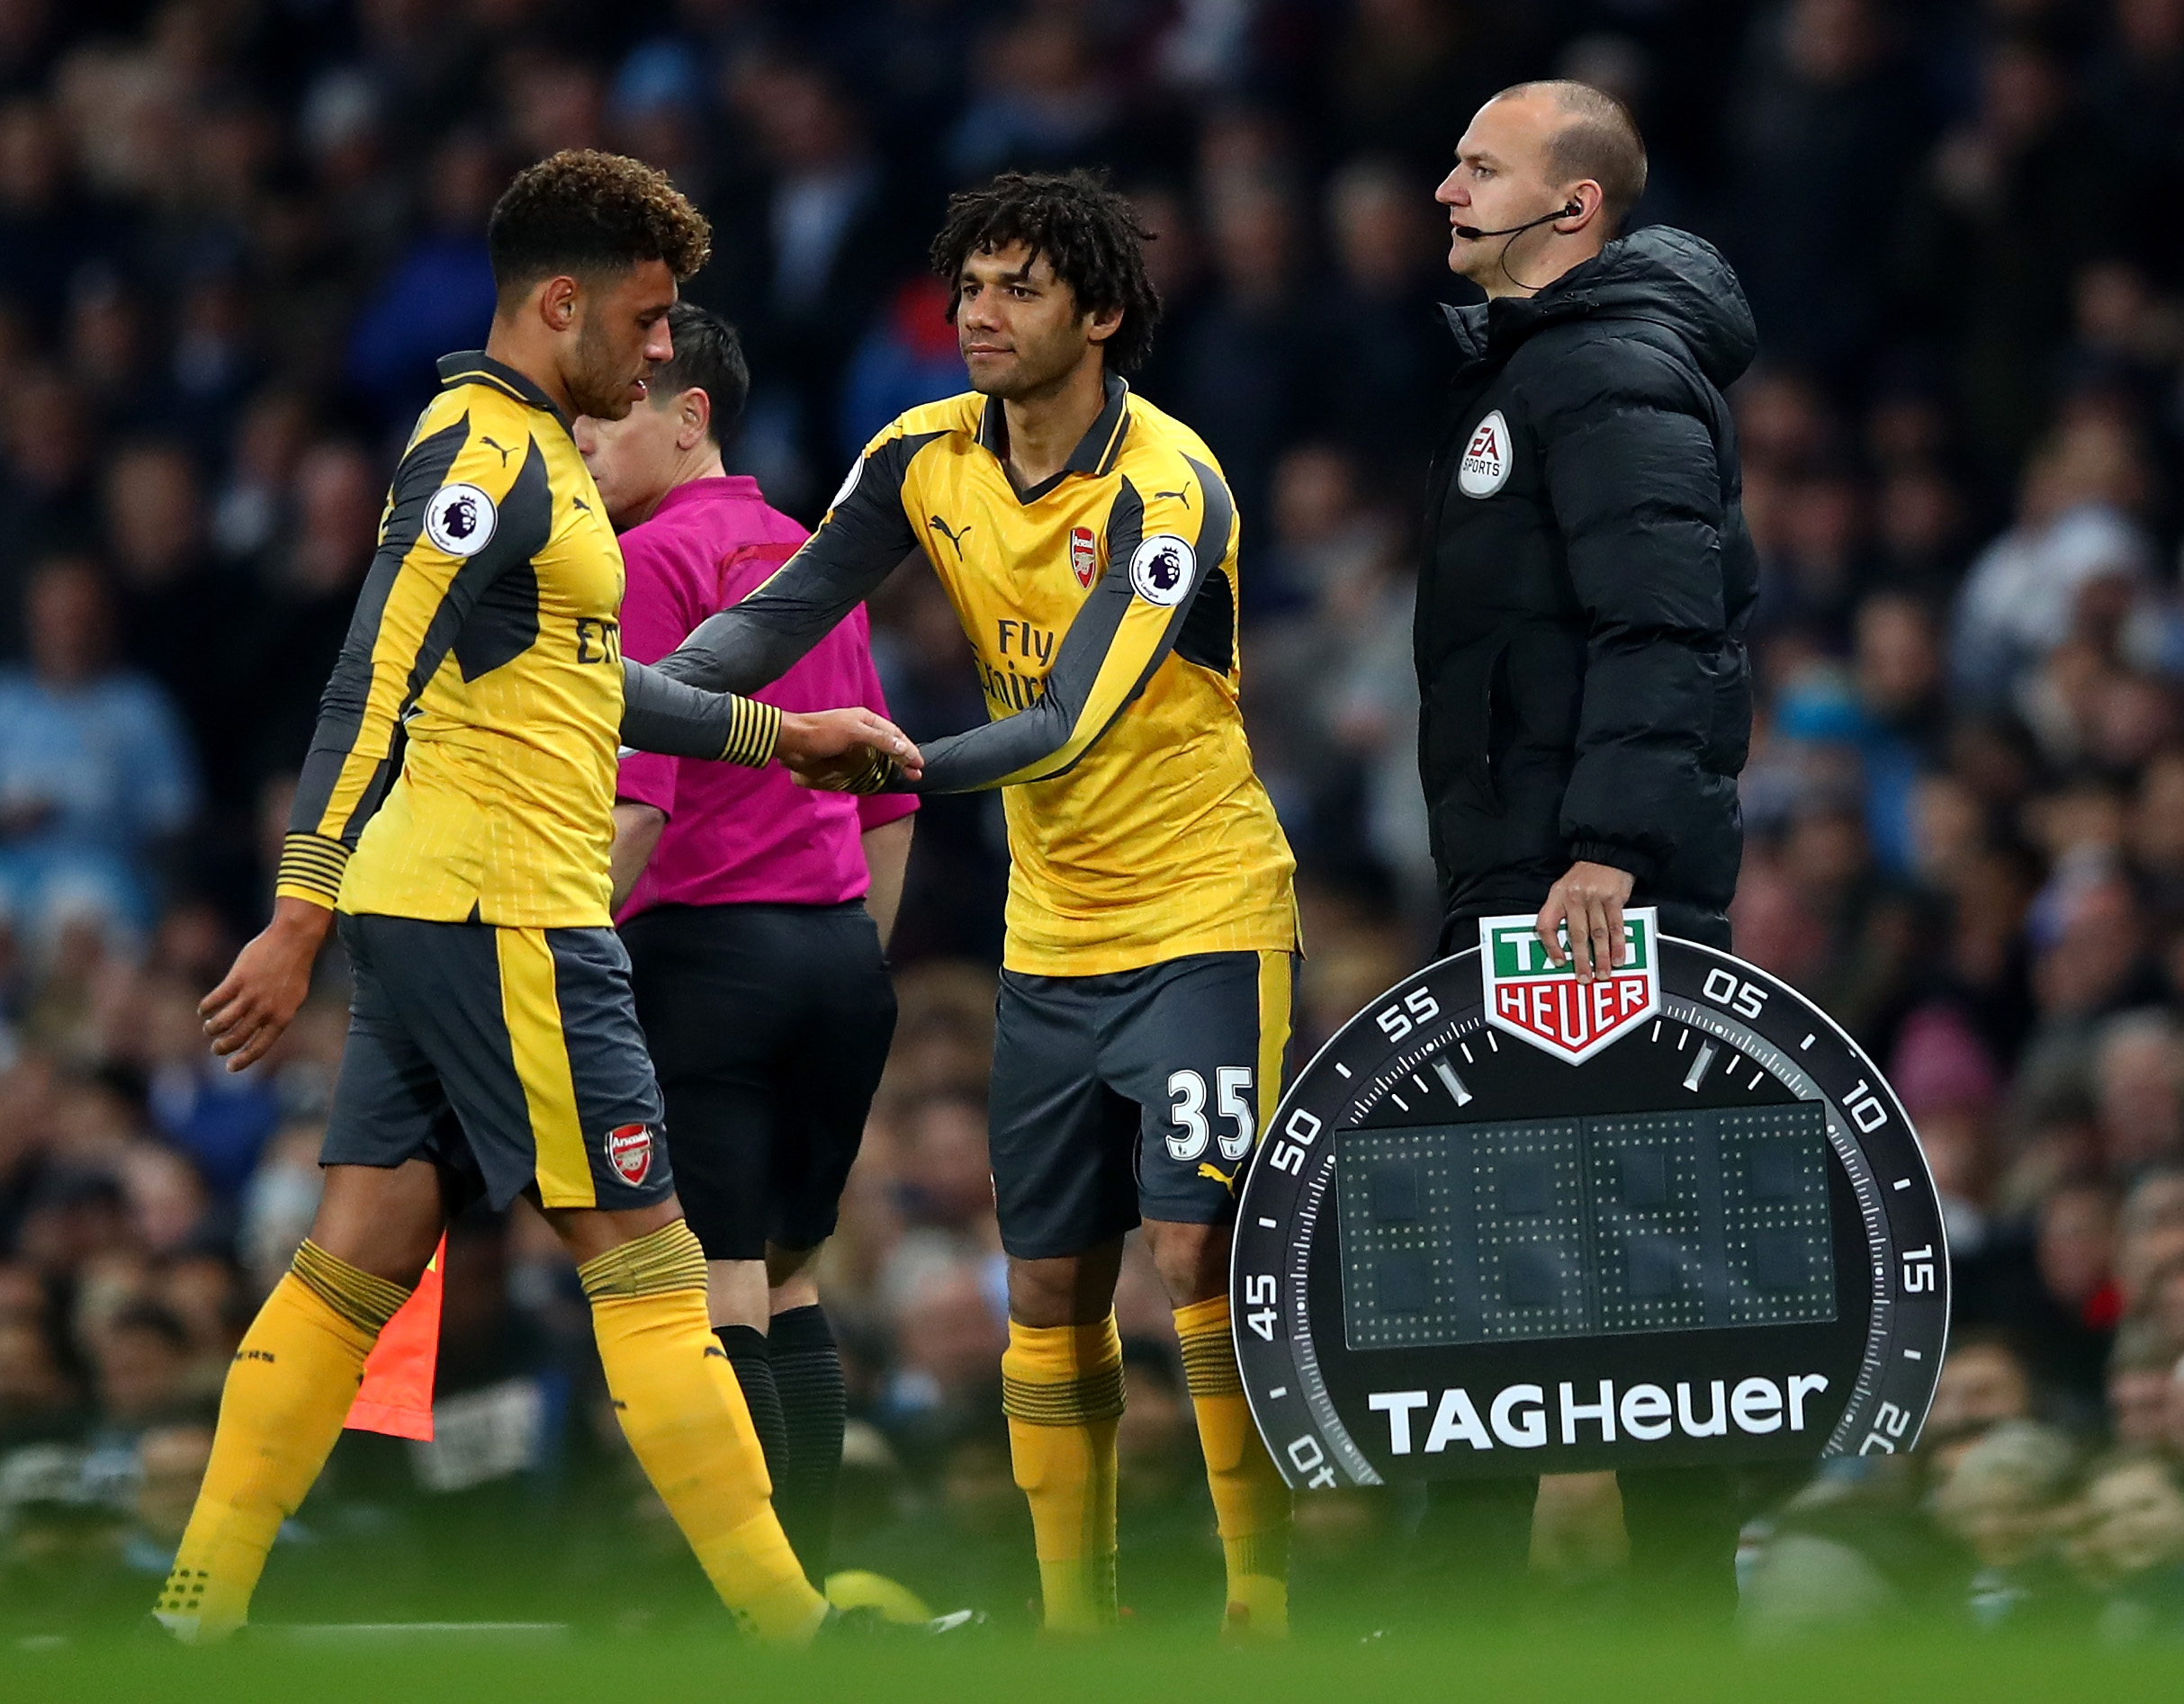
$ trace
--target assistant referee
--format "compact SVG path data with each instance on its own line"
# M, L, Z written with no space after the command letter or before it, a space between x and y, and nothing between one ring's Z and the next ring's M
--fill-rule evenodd
M1743 837L1735 779L1746 758L1751 717L1744 631L1757 593L1757 559L1741 515L1734 429L1721 392L1753 360L1756 333L1741 289L1722 256L1696 237L1658 227L1614 238L1646 185L1646 149L1629 112L1584 84L1554 81L1508 88L1478 112L1436 195L1451 220L1450 269L1481 286L1487 303L1447 311L1460 358L1430 483L1414 642L1422 695L1421 762L1449 951L1476 944L1481 916L1531 911L1557 964L1564 926L1580 982L1621 955L1625 904L1658 905L1662 930L1725 949ZM1634 1595L1718 1618L1734 1610L1739 1486L1721 1470L1683 1467L1620 1475ZM1532 1500L1530 1480L1436 1486L1428 1528L1474 1597L1499 1598L1524 1567Z
M777 1512L809 1576L824 1580L847 1412L841 1364L811 1271L836 1214L891 1044L897 1009L883 948L900 898L917 800L903 794L855 796L798 787L784 774L633 752L623 759L615 792L614 908L631 960L634 993L673 1131L679 1198L707 1259L712 1322L744 1393L768 1461ZM647 400L618 421L580 419L575 435L620 538L628 579L620 614L625 655L648 663L673 650L695 626L765 583L805 540L804 529L766 504L756 480L725 473L721 453L749 392L748 368L734 328L701 308L679 301L668 313L674 356L652 370ZM757 698L787 712L839 703L885 713L861 606Z

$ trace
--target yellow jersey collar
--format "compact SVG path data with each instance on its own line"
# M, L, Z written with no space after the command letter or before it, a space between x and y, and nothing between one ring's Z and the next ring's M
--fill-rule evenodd
M1046 495L1071 472L1100 477L1113 470L1128 431L1129 386L1119 375L1110 372L1104 374L1105 403L1101 412L1056 474L1019 494L1020 503L1029 504ZM1001 461L1007 460L1006 414L998 399L988 397L984 403L977 431L977 442Z
M535 381L517 370L477 350L445 354L436 364L443 389L470 382L488 382L520 401L551 413L566 428L571 424L561 408Z

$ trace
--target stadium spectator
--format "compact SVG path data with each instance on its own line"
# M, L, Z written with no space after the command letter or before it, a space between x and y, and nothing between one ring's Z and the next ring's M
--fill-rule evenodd
M1964 1544L1976 1565L1966 1587L1969 1619L1982 1631L2057 1626L2083 1612L2062 1556L2077 1466L2077 1453L2065 1433L2031 1421L2005 1420L1993 1426L1958 1456L1936 1491L1936 1509L1940 1523Z
M448 351L481 345L495 307L494 285L483 237L484 217L507 181L507 169L499 149L488 137L459 130L439 148L424 180L429 193L429 221L360 312L350 338L347 369L350 378L376 405L382 426L401 433L438 385L435 363Z
M2086 1528L2072 1549L2082 1570L2109 1594L2099 1616L2099 1631L2105 1643L2126 1644L2144 1641L2174 1642L2184 1631L2184 1481L2175 1457L2141 1450L2122 1452L2098 1466L2085 1491Z
M1949 1347L1920 1446L1947 1470L1968 1445L1998 1422L2031 1419L2036 1395L2026 1362L2005 1334L1996 1330L1961 1333Z
M201 1421L185 1421L148 1429L138 1441L134 1491L130 1502L135 1521L124 1540L121 1561L130 1571L156 1583L169 1570L211 1457L213 1434L211 1426Z
M84 907L131 929L147 929L157 917L157 861L190 821L197 805L197 779L188 738L167 695L152 681L112 665L112 610L103 581L91 563L60 558L37 570L27 590L30 667L0 670L0 874L11 912L31 926Z
M14 1316L0 1320L0 1457L23 1444L71 1437L80 1422L76 1393L61 1362L59 1351L41 1318Z
M1921 142L1921 112L1905 74L1903 31L1887 9L1868 0L1800 0L1778 10L1755 31L1755 62L1732 112L1735 244L1730 251L1762 324L1775 329L1768 340L1776 357L1826 371L1860 355L1881 332L1891 284L1870 236L1893 228L1905 182L1900 165Z
M737 67L732 77L732 114L754 143L755 166L725 185L709 211L737 238L717 246L712 265L692 283L691 296L739 327L750 363L754 384L744 420L742 453L772 501L795 513L813 513L861 444L840 442L838 427L841 378L857 338L903 278L917 270L912 193L873 147L862 111L832 75L813 60L759 53Z
M246 780L253 792L273 777L296 772L308 748L320 690L337 656L376 543L382 491L375 466L360 444L327 437L301 449L286 479L280 476L283 450L267 446L265 471L279 480L277 531L271 527L254 555L257 586L238 647L246 650L255 686ZM268 435L287 429L278 418L267 424ZM284 410L285 399L275 398L273 407Z
M2110 1357L2107 1378L2108 1432L2121 1446L2157 1448L2165 1443L2174 1359L2161 1333L2149 1324L2134 1321L2117 1332Z

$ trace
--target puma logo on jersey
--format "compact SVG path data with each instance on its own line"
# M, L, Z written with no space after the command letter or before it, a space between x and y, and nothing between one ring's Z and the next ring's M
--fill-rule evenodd
M580 497L572 497L571 501L573 508L588 513L592 513L591 506Z
M494 449L499 453L503 469L509 455L513 453L511 448L501 444L489 435L481 435L479 440L481 444Z
M1181 501L1187 509L1190 506L1190 489L1187 487L1181 489L1158 491L1153 493L1155 499L1172 498Z
M964 559L964 547L963 541L974 528L966 524L959 532L951 528L944 518L936 514L929 518L929 527L938 532L953 545L960 563Z
M1202 1161L1199 1165L1197 1174L1200 1178L1214 1179L1233 1192L1237 1173L1241 1170L1240 1166L1225 1174L1209 1162Z

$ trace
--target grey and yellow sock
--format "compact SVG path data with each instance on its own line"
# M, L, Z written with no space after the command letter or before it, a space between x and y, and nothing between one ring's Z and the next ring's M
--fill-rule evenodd
M581 1264L578 1273L592 1306L595 1333L613 1404L633 1449L720 1596L742 1626L764 1639L785 1643L805 1643L826 1616L826 1601L807 1582L773 1511L764 1453L735 1374L709 1325L706 1255L687 1224L679 1221Z
M1002 1359L1003 1391L1016 1481L1029 1501L1042 1588L1043 1624L1048 1631L1081 1633L1112 1625L1116 1619L1116 1434L1125 1394L1119 1333L1111 1316L1094 1325L1042 1328L1011 1323L1009 1347Z
M1249 1411L1234 1345L1229 1299L1219 1296L1174 1311L1188 1386L1194 1408L1228 1575L1225 1629L1236 1635L1281 1636L1288 1628L1287 1585L1292 1496L1265 1449Z
M361 1382L364 1362L380 1332L409 1295L409 1289L351 1266L306 1240L247 1332L226 1377L211 1458L174 1565L154 1611L158 1620L185 1643L209 1642L224 1637L247 1620L249 1603L278 1528L303 1501L337 1439Z

